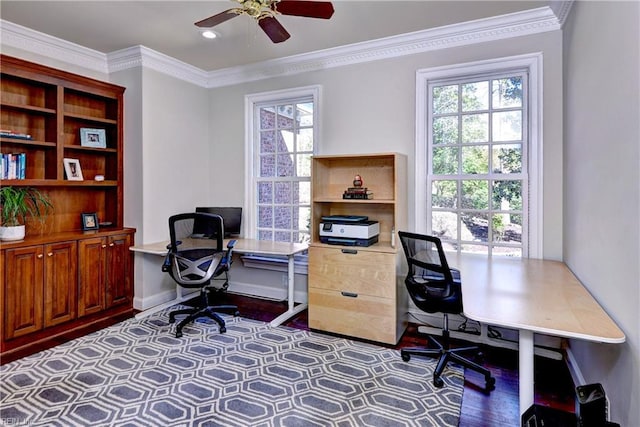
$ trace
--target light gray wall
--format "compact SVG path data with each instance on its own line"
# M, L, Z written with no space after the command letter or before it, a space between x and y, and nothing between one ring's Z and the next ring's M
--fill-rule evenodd
M621 345L596 344L577 340L570 341L571 351L578 363L586 383L601 383L609 397L611 420L623 426L636 426L640 420L640 260L640 88L638 82L640 74L640 2L576 2L565 26L564 37L565 66L564 79L565 103L565 199L564 254L566 263L626 334L626 343Z
M143 242L144 230L142 215L144 198L139 196L143 193L143 178L142 173L143 158L142 151L143 147L142 124L143 99L142 94L142 68L133 68L111 74L112 81L127 88L124 94L124 215L124 226L136 228L136 232L134 236L136 243ZM139 300L144 293L144 268L134 268L134 305L137 309L142 305ZM133 265L140 267L141 261Z
M237 173L244 170L244 96L249 94L318 84L322 86L321 101L321 136L318 146L320 154L336 154L396 151L408 155L409 224L414 224L414 170L413 161L415 149L415 73L419 69L536 52L543 52L544 98L544 172L544 258L562 259L562 40L560 30L514 39L461 47L277 78L211 90L211 139L213 148L211 161L227 156L219 171L222 176L238 176L224 192L244 194L244 180L250 172Z
M126 93L125 124L126 143L125 154L125 225L137 228L136 244L151 243L168 239L168 217L174 214L193 210L195 205L206 203L211 196L211 166L207 160L211 157L209 137L209 103L206 89L146 68L136 68L115 74L114 78L131 85ZM176 285L170 277L161 271L162 257L137 253L135 263L135 289L134 308L145 309L175 298Z

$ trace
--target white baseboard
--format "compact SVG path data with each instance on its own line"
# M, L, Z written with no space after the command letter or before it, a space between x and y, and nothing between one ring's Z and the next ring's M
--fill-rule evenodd
M175 289L173 290L169 290L143 298L138 297L134 297L133 301L133 305L134 309L142 311L146 310L176 299L177 294Z
M288 293L286 288L278 288L271 286L266 286L249 283L237 282L231 281L229 285L229 292L232 293L278 301L286 301ZM167 304L176 303L177 294L176 290L169 290L143 298L134 297L133 302L134 309L142 311L148 311ZM294 294L294 299L296 303L303 303L307 301L307 292L300 292L296 291ZM197 292L188 294L187 299L197 295ZM185 297L180 299L184 301Z
M232 280L229 284L229 292L231 293L245 295L251 297L261 298L278 301L286 301L288 297L288 291L286 287L279 287L259 285L254 283L237 282ZM306 303L308 300L308 293L303 291L296 291L294 293L294 301L297 303Z

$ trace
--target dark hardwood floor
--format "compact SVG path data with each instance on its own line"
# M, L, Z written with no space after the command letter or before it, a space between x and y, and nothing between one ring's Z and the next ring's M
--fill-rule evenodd
M504 426L515 427L520 425L518 405L518 353L512 350L489 347L483 347L484 365L489 368L496 379L496 389L488 393L484 391L484 376L471 371L465 372L465 384L461 411L460 426L469 427L493 427ZM575 391L571 377L564 362L536 356L534 377L535 381L534 403L574 413ZM266 322L270 321L286 310L286 302L278 302L227 293L225 298L229 303L238 305L241 316ZM398 345L389 347L398 348L426 345L425 335L418 333L417 324L410 324ZM307 312L303 311L299 315L285 323L285 326L308 330ZM429 377L426 381L432 381Z

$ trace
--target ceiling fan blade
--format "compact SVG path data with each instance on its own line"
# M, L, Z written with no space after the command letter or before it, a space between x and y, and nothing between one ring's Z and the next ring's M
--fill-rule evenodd
M258 24L262 29L274 43L279 43L284 41L288 39L290 35L282 25L273 17L265 17L258 20Z
M222 23L234 17L238 16L236 9L230 9L210 17L202 20L195 23L196 26L203 28L210 28L217 25Z
M290 15L315 18L329 19L334 14L334 9L331 2L319 1L293 0L281 0L274 4L274 9L278 12L284 15Z

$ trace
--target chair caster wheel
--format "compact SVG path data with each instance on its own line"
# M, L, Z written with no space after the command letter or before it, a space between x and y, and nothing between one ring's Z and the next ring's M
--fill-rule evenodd
M444 381L439 377L437 377L433 379L433 383L436 388L442 388L444 385Z
M225 328L227 327L224 326L220 327L219 332L221 333L225 333L227 329Z
M235 311L234 313L234 317L236 317L240 316L240 312L239 311Z
M495 389L495 378L491 377L486 380L486 387L487 391L491 391Z
M176 338L181 338L183 335L184 334L180 331L177 331L176 334Z
M409 362L411 357L409 354L401 353L402 360L406 362Z

